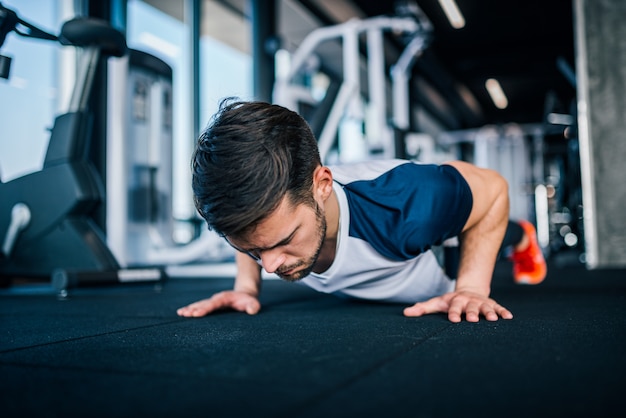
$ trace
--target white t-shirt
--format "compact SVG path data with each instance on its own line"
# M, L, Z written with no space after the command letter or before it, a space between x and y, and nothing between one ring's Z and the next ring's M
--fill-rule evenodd
M447 239L459 235L469 216L472 206L472 196L468 184L456 169L447 165L419 164L402 160L381 160L330 167L335 181L333 187L339 202L340 216L337 249L334 263L322 274L313 273L302 279L302 283L318 291L362 299L392 302L415 303L453 290L454 282L446 276L430 248L434 245L440 245Z

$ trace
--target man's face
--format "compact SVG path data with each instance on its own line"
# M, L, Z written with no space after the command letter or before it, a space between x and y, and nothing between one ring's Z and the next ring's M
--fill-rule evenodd
M284 280L291 281L297 281L308 275L312 270L322 248L326 233L326 219L323 211L317 203L314 208L304 204L294 207L285 196L277 209L257 226L245 239L229 239L230 243L237 249L251 256L269 273L275 273Z

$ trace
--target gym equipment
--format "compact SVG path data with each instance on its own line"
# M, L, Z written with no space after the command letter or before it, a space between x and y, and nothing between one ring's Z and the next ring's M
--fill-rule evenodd
M59 295L63 297L67 296L67 290L75 287L98 286L107 284L130 283L158 282L163 279L163 275L161 271L157 269L124 269L112 271L104 271L84 272L80 273L68 271L61 269L55 269L52 273L51 277L52 285Z
M560 100L556 93L550 91L546 96L543 121L542 162L542 172L545 184L540 185L536 193L538 206L543 205L545 237L552 254L568 254L578 260L584 259L583 251L584 235L582 192L579 147L576 123L576 103L573 99L568 105Z
M368 136L376 140L376 144L367 150L367 159L375 154L384 157L403 157L405 153L403 135L409 130L410 110L408 92L408 85L413 64L425 49L430 39L432 26L426 16L418 10L409 17L391 17L383 16L366 19L353 19L343 23L314 30L307 36L293 54L289 73L276 79L273 101L302 114L310 113L302 109L317 108L324 116L315 115L316 119L312 125L317 136L322 160L326 161L341 125L340 142L344 133L353 142L364 143L362 127L365 119L361 103L361 95L365 89L361 84L361 56L359 40L362 34L366 37L367 81L367 91L372 112L368 114L368 120L375 131ZM330 41L340 41L343 67L341 83L332 84L322 102L313 98L308 88L302 85L303 75L311 71L312 63L319 62L315 52ZM387 80L385 66L384 32L391 32L408 40L400 57L391 70L392 90L392 126L388 123L387 110ZM319 119L325 121L318 130Z
M172 182L172 158L173 114L172 69L167 63L148 53L131 49L127 58L115 64L109 86L110 91L114 91L111 96L118 105L109 107L109 127L107 138L107 158L109 170L107 181L107 242L121 265L132 265L161 264L163 260L149 260L148 254L152 248L173 247Z
M101 59L126 55L127 48L124 35L104 21L92 18L78 17L64 23L58 36L47 33L19 18L15 12L0 5L0 47L8 34L13 31L22 36L57 41L63 45L81 48L82 52L75 85L72 94L68 112L59 116L55 120L42 170L0 184L0 241L2 245L0 256L0 274L3 278L20 277L49 277L57 269L75 272L110 272L119 270L119 264L108 247L103 234L90 215L102 203L104 195L102 181L94 166L87 158L90 143L92 117L89 111L88 103L96 69Z
M0 47L3 45L7 35L12 31L14 31L20 35L23 36L56 41L58 38L54 35L50 34L23 20L12 10L5 8L0 2ZM12 58L0 54L0 78L8 79L9 77Z
M509 183L510 217L514 219L534 220L536 216L533 197L535 185L544 183L544 176L534 167L543 161L540 147L535 146L543 140L543 128L541 124L522 124L510 123L498 126L490 125L475 129L443 132L437 137L437 143L444 146L465 145L467 154L462 159L469 161L480 167L489 168L499 172Z

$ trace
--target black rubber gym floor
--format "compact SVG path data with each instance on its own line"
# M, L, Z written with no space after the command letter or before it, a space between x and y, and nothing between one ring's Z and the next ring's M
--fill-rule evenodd
M497 265L492 296L513 311L515 319L508 321L451 324L443 314L410 319L402 316L402 306L346 301L276 280L265 280L260 314L253 316L231 312L195 319L177 318L174 309L231 286L232 279L171 279L161 285L127 285L72 290L67 300L59 300L52 292L13 288L0 292L0 417L15 417L363 417L585 417L622 416L626 383L626 270L586 270L582 267L552 267L545 283L532 287L511 285L507 265Z

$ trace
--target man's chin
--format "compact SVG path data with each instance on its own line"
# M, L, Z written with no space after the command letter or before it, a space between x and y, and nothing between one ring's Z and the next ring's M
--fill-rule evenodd
M292 272L291 271L285 272L287 274L277 273L277 274L280 278L286 281L292 282L296 282L302 279L308 275L311 271L310 267L304 269Z

